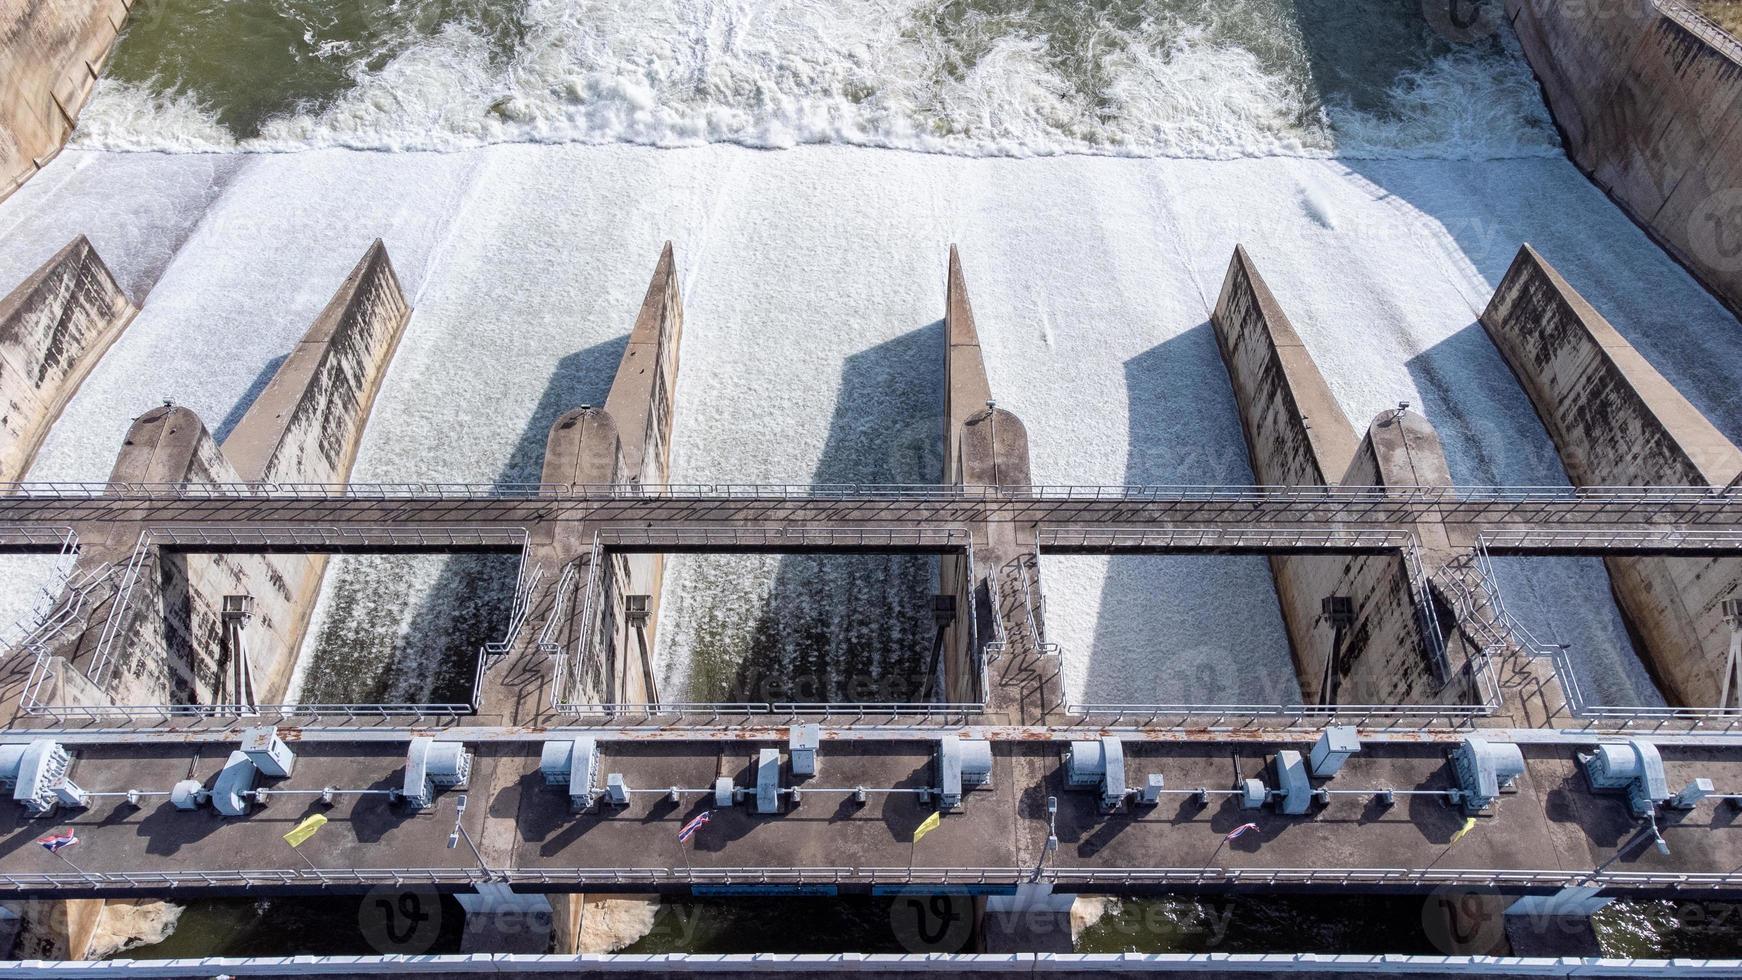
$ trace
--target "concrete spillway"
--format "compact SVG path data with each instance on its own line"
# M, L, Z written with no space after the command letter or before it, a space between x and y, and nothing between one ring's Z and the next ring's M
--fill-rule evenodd
M122 251L105 255L120 281L150 282L142 313L69 405L32 474L101 478L130 416L153 403L131 379L143 375L221 429L326 298L315 286L286 296L285 282L330 283L343 275L361 226L382 230L417 311L385 383L353 478L363 480L525 480L548 418L599 398L651 260L674 226L699 230L680 246L690 326L674 459L678 480L814 480L832 425L857 426L862 415L836 397L850 358L926 329L940 317L943 245L962 243L996 396L1029 423L1038 482L1245 482L1246 445L1208 320L1233 244L1246 241L1348 418L1363 420L1406 399L1439 425L1458 481L1544 483L1565 479L1531 408L1474 322L1520 240L1532 240L1726 433L1742 431L1723 384L1734 358L1704 342L1732 321L1564 162L1347 164L1292 161L982 160L822 149L763 155L722 146L687 150L513 146L452 155L387 157L331 151L232 160L220 189L198 188L201 218L173 215L184 241L170 259L145 249L129 221L167 222L172 216L121 188L142 178L139 156L71 153L0 209L6 228L61 205L68 225L107 194L135 212L105 217ZM1046 575L1051 639L1062 643L1083 694L1102 676L1119 701L1174 697L1156 679L1222 689L1294 678L1268 574L1259 560L1066 560ZM1592 596L1589 607L1552 597L1563 637L1581 623L1616 622L1603 580L1581 565L1562 577ZM1156 671L1149 643L1183 644L1202 672ZM884 376L903 385L903 425L928 398L906 367ZM170 159L158 165L168 187L195 168L210 176L219 162ZM424 593L408 588L399 612L378 619L383 636L397 633ZM1104 630L1137 659L1125 665L1094 656ZM1097 203L1110 188L1145 206L1103 215ZM917 338L906 362L932 373L936 362ZM843 200L846 173L879 189ZM890 188L921 206L879 211ZM1270 658L1223 669L1228 649ZM543 191L554 180L574 189L554 206ZM1552 598L1549 580L1529 572L1518 577ZM1498 196L1521 206L1496 214L1484 203Z

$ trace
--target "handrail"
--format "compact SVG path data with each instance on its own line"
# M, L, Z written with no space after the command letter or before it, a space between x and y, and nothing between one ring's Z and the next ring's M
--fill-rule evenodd
M949 484L768 484L746 483L631 484L380 483L376 484L246 483L0 482L0 497L115 500L208 499L508 499L539 500L653 498L780 498L954 499L1181 500L1266 502L1303 500L1442 503L1619 502L1742 502L1742 488L1703 486L1595 486L1535 485L1344 487L1336 485L1208 485L1180 484L968 486Z
M94 870L0 874L0 890L24 891L82 887L152 889L183 886L222 887L294 886L314 882L360 886L387 884L473 885L479 881L531 884L846 884L898 883L1011 885L1036 880L1036 869L992 866L580 867L553 866L504 868L464 864L445 867L347 868L296 867L105 872ZM1742 883L1742 873L1544 869L1350 867L1142 867L1111 869L1049 866L1039 870L1038 881L1098 887L1210 883L1248 885L1372 885L1426 887L1457 884L1548 891L1574 885L1609 888L1688 890L1730 890Z

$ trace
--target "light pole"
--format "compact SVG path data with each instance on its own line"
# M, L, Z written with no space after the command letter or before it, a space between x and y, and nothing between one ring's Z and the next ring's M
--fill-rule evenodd
M1056 820L1058 809L1058 797L1049 795L1046 799L1046 811L1049 823L1049 832L1043 846L1043 851L1039 858L1030 879L1031 883L1038 882L1048 858L1056 854L1059 844L1056 829Z
M462 837L474 855L487 880L493 879L493 874L479 849L462 823L468 800L468 794L461 794L457 797L455 822L447 840L447 848L455 849Z

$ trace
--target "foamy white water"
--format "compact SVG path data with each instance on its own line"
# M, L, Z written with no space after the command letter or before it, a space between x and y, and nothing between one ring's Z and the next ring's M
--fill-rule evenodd
M371 37L319 39L314 24L292 43L304 61L350 77L316 106L288 104L239 136L224 125L223 54L178 59L176 45L224 46L221 33L204 39L192 25L163 58L151 31L122 57L85 112L78 141L89 149L298 150L314 146L449 150L503 142L628 142L671 147L726 142L774 149L815 142L981 155L1081 153L1218 158L1275 154L1477 158L1553 154L1558 144L1532 79L1509 38L1460 47L1434 35L1411 5L1368 4L1352 15L1335 4L1300 5L1268 0L1162 0L1140 7L1102 3L939 4L936 0L863 0L848 4L800 0L660 0L631 4L530 0L502 22L455 15L433 30L380 22Z

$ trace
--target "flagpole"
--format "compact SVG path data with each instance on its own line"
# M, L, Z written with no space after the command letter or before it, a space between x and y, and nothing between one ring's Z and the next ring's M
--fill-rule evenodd
M315 871L319 875L320 869L313 864L312 860L302 853L297 845L289 845L293 851L305 862L310 869Z
M84 877L88 879L92 878L91 874L86 871L75 864L58 850L55 850L50 852L70 867Z

